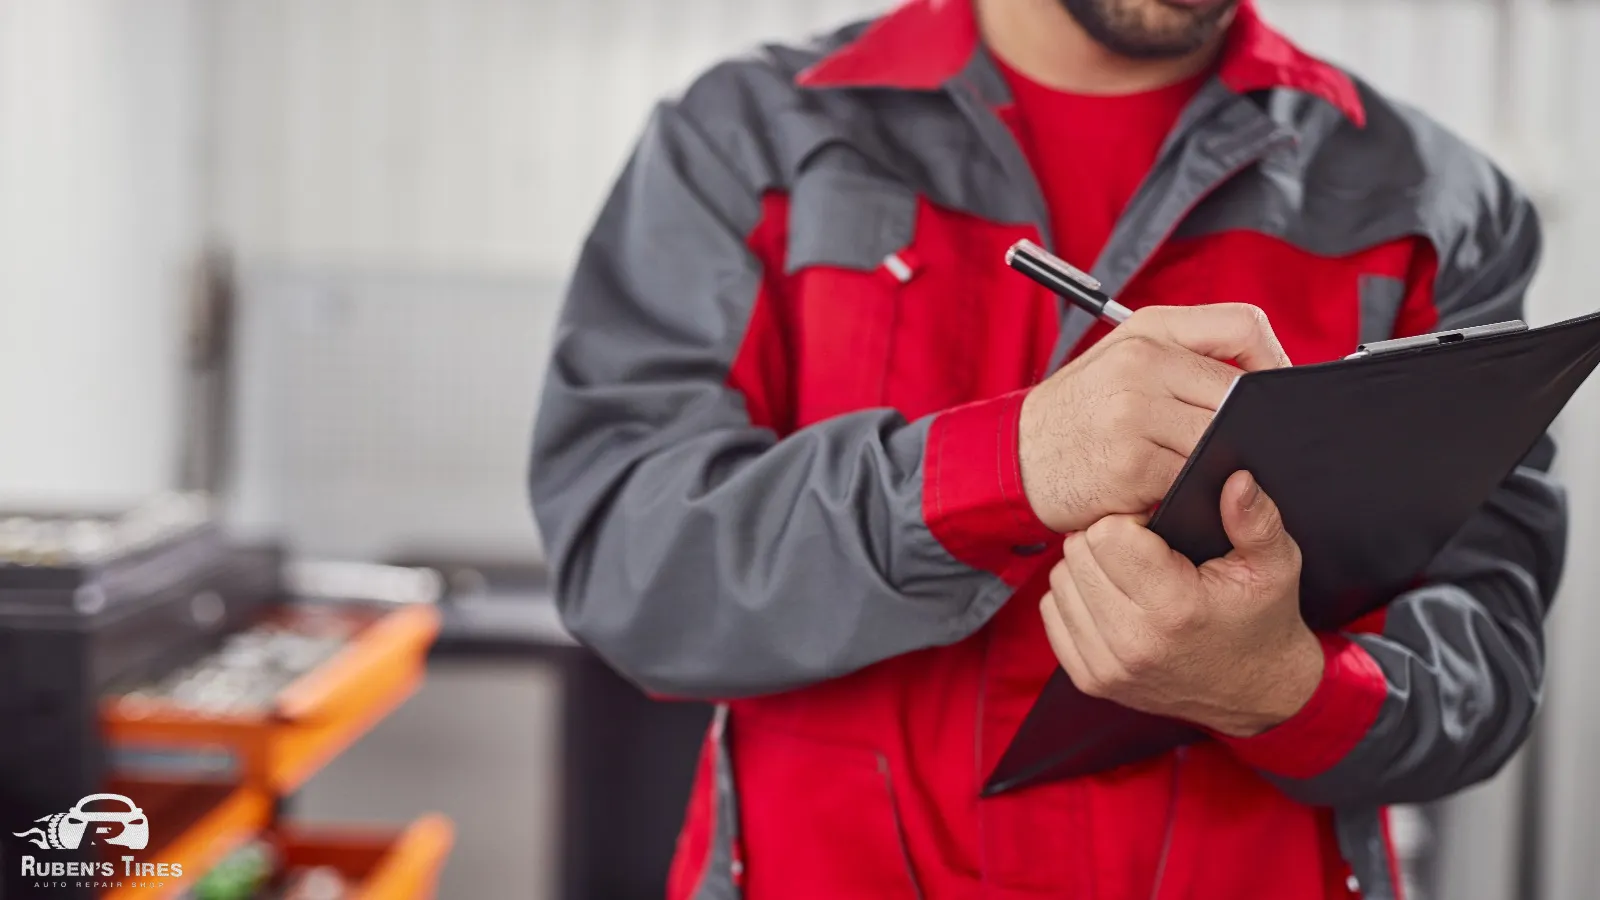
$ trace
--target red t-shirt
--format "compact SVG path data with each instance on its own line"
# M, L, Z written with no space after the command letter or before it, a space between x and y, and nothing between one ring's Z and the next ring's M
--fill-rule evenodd
M1047 87L1027 78L1002 62L1000 66L1011 88L1015 103L1006 118L1031 164L1048 205L1057 256L1088 272L1109 238L1116 221L1155 162L1164 141L1186 105L1203 84L1208 72L1151 91L1121 95L1090 95L1070 93Z

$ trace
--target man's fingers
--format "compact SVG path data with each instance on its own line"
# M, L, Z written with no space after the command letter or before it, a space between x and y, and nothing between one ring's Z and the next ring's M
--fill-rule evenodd
M1167 492L1186 463L1186 457L1142 438L1126 446L1117 448L1107 470L1110 477L1121 489L1120 500L1106 502L1107 513L1122 514L1146 513L1154 500L1133 498L1153 498L1157 500Z
M1214 413L1222 404L1241 371L1228 363L1209 358L1181 345L1172 344L1171 358L1160 369L1162 385L1170 395L1185 403L1199 408L1208 413Z
M1112 677L1119 668L1117 658L1110 649L1103 626L1083 595L1083 588L1064 562L1056 564L1051 573L1051 595L1057 608L1090 677L1102 684ZM1082 534L1075 534L1069 537L1068 542L1083 542ZM1088 686L1078 683L1080 689L1090 690Z
M1164 308L1148 308L1141 311L1126 324L1115 330L1092 351L1114 360L1119 382L1126 384L1145 384L1144 393L1163 392L1188 404L1210 412L1219 408L1240 373L1239 369L1180 342L1174 338L1164 323ZM1145 313L1152 316L1147 319L1137 318Z
M1240 371L1226 362L1208 357L1175 341L1161 323L1160 307L1141 311L1126 324L1114 330L1090 351L1096 357L1104 357L1113 364L1117 383L1124 385L1144 384L1144 393L1163 392L1191 405L1210 411L1217 410ZM1144 320L1137 317L1149 312L1153 317Z
M1099 565L1089 547L1087 534L1080 532L1068 536L1064 544L1063 563L1065 570L1070 575L1069 586L1075 589L1075 593L1087 594L1095 598L1092 606L1099 607L1105 597L1120 596L1121 592L1109 579ZM1056 585L1053 577L1052 586Z
M1149 403L1150 438L1159 446L1173 452L1179 459L1179 467L1193 452L1200 439L1208 428L1213 417L1213 411L1171 397L1152 399ZM1171 474L1174 478L1178 472L1174 471Z
M1065 546L1062 565L1070 575L1071 596L1081 603L1112 658L1125 662L1117 648L1124 647L1140 634L1138 604L1123 592L1109 577L1090 548L1090 540L1086 532L1069 536ZM1118 516L1112 518L1134 527L1131 520Z
M1275 335L1265 315L1259 308L1245 304L1226 303L1192 307L1152 307L1141 309L1122 327L1176 343L1194 352L1224 362L1233 361L1248 372L1290 366L1290 360Z
M1046 592L1040 603L1041 616L1049 643L1055 655L1070 678L1081 690L1094 680L1086 666L1071 631L1066 624L1059 607L1058 602L1052 592Z
M1132 516L1109 516L1087 529L1087 550L1111 585L1141 607L1149 610L1167 605L1167 597L1192 592L1193 566L1169 548L1164 541Z
M1276 571L1282 568L1299 566L1299 551L1297 545L1286 529L1279 508L1248 472L1240 471L1234 473L1224 485L1221 501L1221 514L1224 528L1234 549L1230 556L1245 561L1253 570Z

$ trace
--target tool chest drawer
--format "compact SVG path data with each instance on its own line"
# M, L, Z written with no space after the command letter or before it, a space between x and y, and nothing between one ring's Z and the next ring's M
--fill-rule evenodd
M421 683L427 650L439 629L439 614L434 606L372 607L348 604L295 603L272 608L258 624L231 635L220 648L161 679L110 693L101 704L101 722L107 741L121 752L124 769L144 751L157 752L181 748L230 754L244 784L279 794L289 793L411 695Z

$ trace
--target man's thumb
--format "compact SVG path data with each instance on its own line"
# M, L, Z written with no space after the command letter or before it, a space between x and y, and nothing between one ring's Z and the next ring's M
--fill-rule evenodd
M1296 549L1284 526L1280 512L1274 501L1263 491L1250 473L1241 470L1233 474L1225 485L1222 494L1221 511L1224 528L1234 548L1234 554L1257 568L1287 563L1293 559Z

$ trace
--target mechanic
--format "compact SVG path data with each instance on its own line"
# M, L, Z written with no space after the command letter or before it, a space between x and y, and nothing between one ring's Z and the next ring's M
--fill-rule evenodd
M1234 552L1195 568L1144 527L1238 371L1337 359L1363 342L1519 317L1541 242L1530 202L1480 154L1427 117L1297 48L1263 22L1248 0L913 0L880 18L801 46L772 46L716 66L655 112L583 249L565 306L535 436L531 489L568 627L607 661L652 694L717 700L669 887L671 898L1052 898L1234 900L1398 896L1383 806L1442 797L1494 774L1524 739L1542 687L1544 617L1561 567L1566 515L1545 439L1407 593L1342 633L1312 634L1298 614L1299 553L1271 498L1241 471L1220 500ZM1199 724L1215 739L1109 772L980 799L980 787L1056 666L1089 694ZM1003 266L1004 249L1028 237L1091 272L1136 314L1112 332Z

